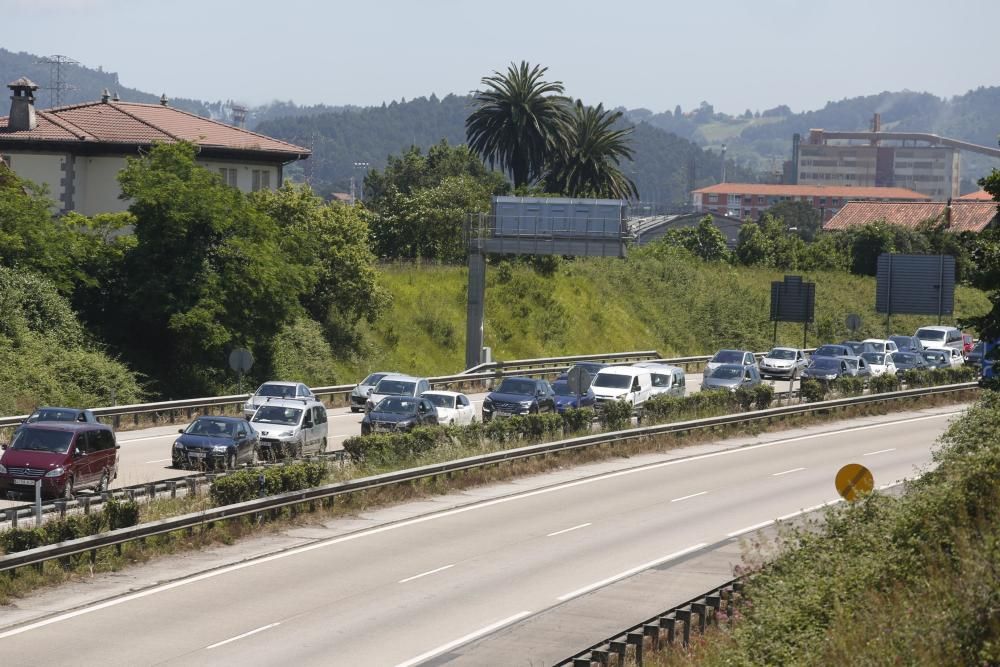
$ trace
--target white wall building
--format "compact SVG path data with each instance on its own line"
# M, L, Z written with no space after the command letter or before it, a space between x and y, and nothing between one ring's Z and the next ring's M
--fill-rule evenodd
M0 157L19 177L47 186L60 212L75 211L86 215L126 210L128 201L121 199L117 173L125 167L127 157L138 155L156 143L187 141L198 146L198 163L219 174L223 181L246 192L280 187L284 165L310 156L308 149L170 107L165 96L159 105L122 102L111 98L106 90L101 101L44 110L34 108L34 93L38 87L25 77L7 85L12 91L10 116L0 118Z

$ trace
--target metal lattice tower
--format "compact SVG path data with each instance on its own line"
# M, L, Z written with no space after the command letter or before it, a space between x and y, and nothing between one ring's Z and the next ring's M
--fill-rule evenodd
M50 107L57 107L62 105L64 92L75 89L76 88L68 84L65 77L64 68L67 65L79 65L79 62L67 56L58 54L45 57L36 62L39 64L45 64L49 65L49 84L47 88L43 88L49 92L49 97Z

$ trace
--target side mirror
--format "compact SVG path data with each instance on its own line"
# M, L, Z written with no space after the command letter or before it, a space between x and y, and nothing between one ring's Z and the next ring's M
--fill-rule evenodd
M74 451L74 456L75 458L79 458L83 456L84 454L79 448L75 448Z
M178 429L178 433L181 434L185 433L184 432L184 429Z
M5 450L7 450L9 446L9 443L3 443L1 444L0 445L0 449Z

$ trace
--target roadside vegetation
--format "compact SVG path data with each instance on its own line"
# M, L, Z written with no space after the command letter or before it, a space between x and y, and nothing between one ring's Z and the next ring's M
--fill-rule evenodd
M906 484L903 496L874 493L855 503L829 509L824 518L798 528L783 530L775 545L748 544L744 604L730 624L724 623L686 650L678 647L657 656L646 656L646 665L750 665L773 664L828 665L838 664L991 665L1000 663L1000 493L995 482L1000 474L1000 393L987 391L965 415L949 426L931 467L919 478ZM778 556L761 563L759 549L777 548Z

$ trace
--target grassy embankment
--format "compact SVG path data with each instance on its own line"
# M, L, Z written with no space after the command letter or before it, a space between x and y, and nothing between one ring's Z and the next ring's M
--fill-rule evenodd
M561 262L553 276L544 276L523 265L488 266L485 344L493 348L494 359L515 359L653 348L668 356L707 354L725 346L764 350L772 344L773 324L768 321L771 280L781 280L786 272L702 262L681 251L660 259L640 251L625 259L590 259ZM467 274L465 267L430 265L392 264L381 267L381 283L393 296L393 306L364 335L362 355L339 362L335 370L338 381L350 381L372 370L387 369L426 375L453 373L463 368ZM862 317L861 337L885 335L885 317L874 313L874 279L837 272L803 273L806 280L816 281L816 322L809 328L808 345L848 338L845 316L854 312ZM960 287L956 293L956 318L988 311L988 301L981 291ZM935 317L893 317L892 331L911 334L920 325L937 322ZM802 325L785 323L778 325L778 344L802 345Z

